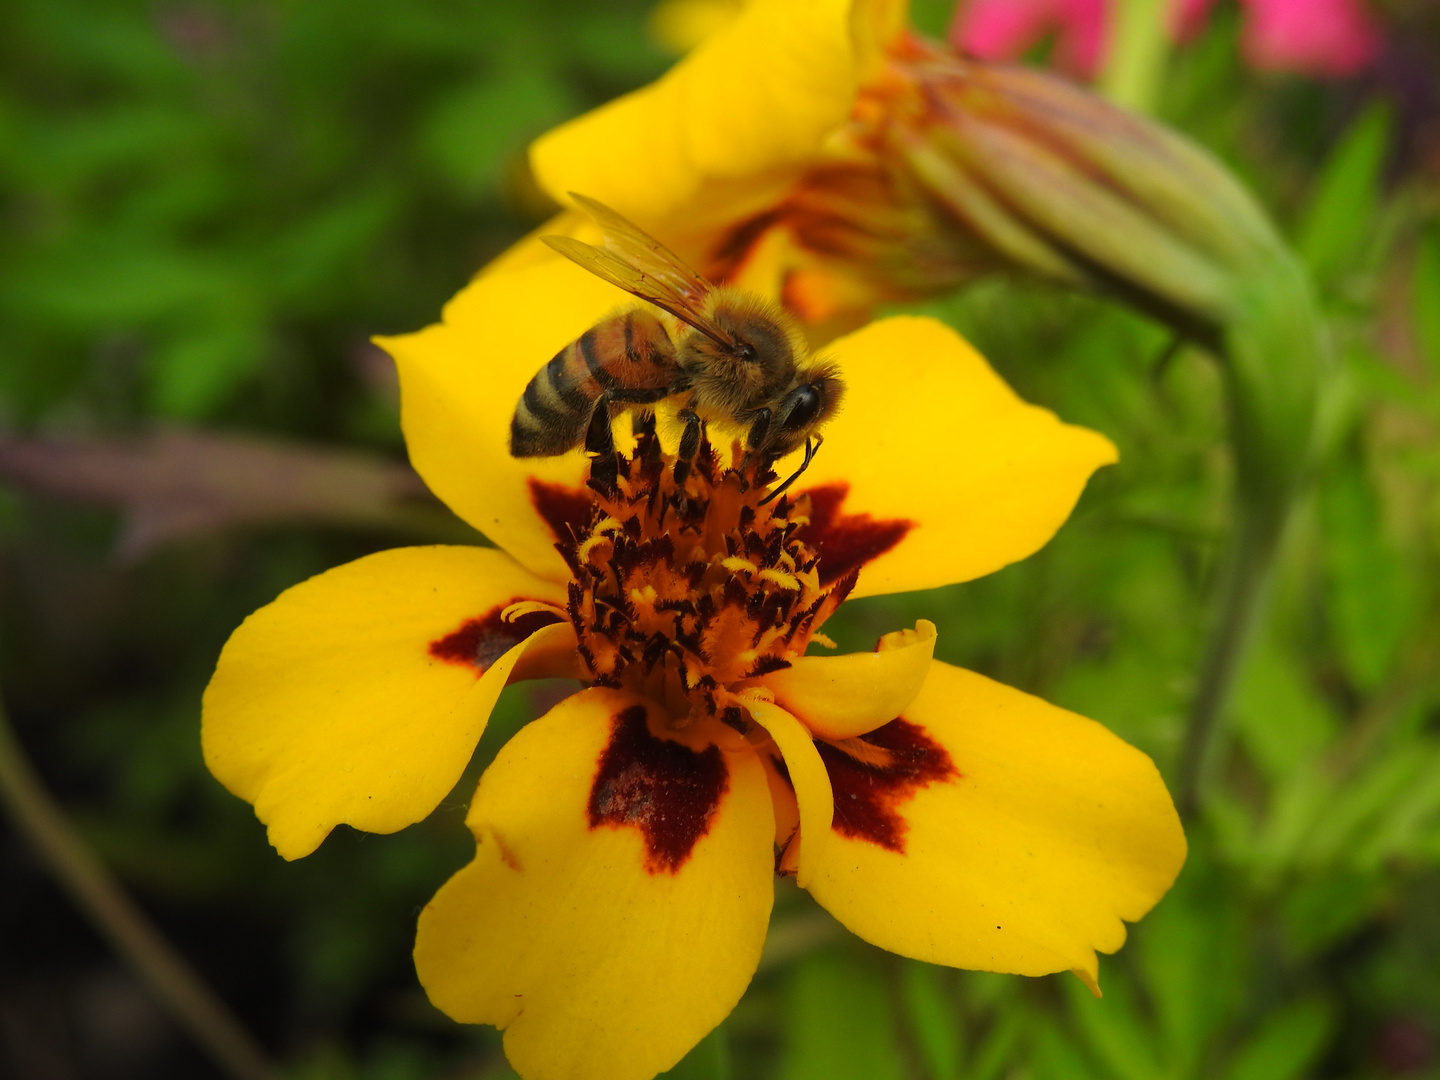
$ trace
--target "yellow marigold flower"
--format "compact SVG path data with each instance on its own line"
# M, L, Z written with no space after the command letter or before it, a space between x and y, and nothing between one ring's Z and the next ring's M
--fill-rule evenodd
M419 547L374 554L295 586L245 622L228 642L205 697L203 743L208 766L231 791L252 802L283 857L308 855L337 824L390 833L426 817L459 779L504 683L565 673L585 687L519 732L484 774L467 816L478 850L422 912L415 953L420 978L434 1003L456 1020L501 1025L511 1063L529 1080L641 1080L671 1066L732 1010L758 966L777 872L791 876L860 938L927 962L1026 974L1072 970L1094 987L1098 961L1167 890L1185 857L1184 835L1152 761L1094 722L933 658L935 628L928 622L884 636L874 654L809 657L806 648L845 597L927 588L983 575L1036 551L1064 522L1092 471L1116 458L1109 440L1021 401L953 331L930 319L898 318L873 324L826 349L847 379L846 407L826 429L825 447L789 494L769 503L706 447L679 488L667 453L643 428L620 464L618 493L600 496L585 485L585 457L514 460L505 447L514 404L537 367L613 308L624 294L568 263L550 262L482 277L447 307L443 323L385 343L401 369L404 428L414 464L434 490L499 548Z

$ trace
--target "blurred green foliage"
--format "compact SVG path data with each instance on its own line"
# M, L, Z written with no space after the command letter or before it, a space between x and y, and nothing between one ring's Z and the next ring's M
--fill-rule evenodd
M565 117L657 74L666 58L643 43L643 5L537 3L530 5L382 0L251 3L166 3L18 0L0 12L0 175L8 226L0 243L0 313L9 328L2 387L12 419L25 422L67 406L110 410L109 421L155 416L193 420L240 416L293 429L316 410L314 379L334 379L334 361L378 329L407 329L435 317L437 299L454 290L539 210L539 195L523 191L521 160L527 140Z
M1373 82L1333 87L1256 77L1240 65L1235 11L1225 6L1205 35L1173 56L1160 112L1211 147L1256 186L1318 277L1334 349L1313 482L1289 535L1271 606L1229 711L1224 783L1189 829L1193 853L1178 886L1103 968L1100 1001L1068 975L1035 980L936 969L861 946L782 882L767 960L734 1016L669 1075L797 1080L1270 1080L1440 1075L1440 165L1422 153L1440 103L1439 63L1419 64L1429 113ZM104 434L175 420L400 451L392 391L367 337L422 326L482 263L545 216L522 166L525 141L555 122L653 78L669 61L644 36L645 2L546 0L520 5L433 0L13 1L0 8L0 316L5 324L0 419L14 431ZM547 685L507 690L468 774L436 816L394 837L336 832L316 855L292 865L275 858L252 814L205 773L196 741L199 694L228 631L288 584L390 542L357 530L269 528L174 544L133 566L113 562L114 516L10 491L2 500L4 686L22 736L84 832L298 1079L508 1077L496 1032L454 1026L425 1003L407 959L416 909L470 854L463 807L484 763L554 695ZM1174 774L1227 518L1229 473L1219 380L1210 360L1134 314L1089 299L992 280L926 308L964 330L1023 395L1115 439L1123 461L1096 478L1071 523L1035 558L963 587L854 603L828 629L848 648L922 615L940 626L938 654L1101 720ZM81 989L113 963L15 842L1 848L0 930L9 959L0 975L0 1057L51 986L77 1037L74 1076L207 1076L173 1033L132 1057L102 1040ZM917 14L937 33L948 5L930 3ZM1434 61L1440 41L1411 43Z

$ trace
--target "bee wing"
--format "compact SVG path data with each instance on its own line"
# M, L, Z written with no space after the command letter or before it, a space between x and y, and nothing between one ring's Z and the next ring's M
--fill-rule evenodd
M714 286L663 245L613 210L586 196L571 193L579 205L592 215L604 232L607 251L569 237L549 236L541 238L553 249L610 283L663 309L727 347L736 344L733 336L704 314L704 302Z
M606 246L612 254L632 264L688 301L690 308L699 310L714 286L664 245L614 210L592 198L572 191L571 197L600 225L605 236Z

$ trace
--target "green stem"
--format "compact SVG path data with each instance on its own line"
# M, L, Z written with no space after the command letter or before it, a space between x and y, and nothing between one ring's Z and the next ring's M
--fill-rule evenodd
M135 904L66 819L58 803L46 789L25 754L0 699L0 798L20 831L29 839L42 861L86 917L147 984L174 1018L233 1080L276 1080L278 1069L208 985Z
M1221 342L1235 470L1235 524L1222 568L1216 615L1202 664L1187 727L1178 802L1183 813L1196 813L1222 744L1224 712L1254 626L1262 615L1266 591L1292 509L1309 473L1318 387L1327 367L1322 327L1308 275L1294 258L1281 250L1237 281L1236 304L1224 327Z
M1113 102L1137 112L1148 113L1153 111L1168 57L1169 43L1166 21L1169 5L1160 0L1120 0L1112 8L1112 23L1108 45L1109 54L1098 81L1100 91Z
M1222 567L1215 616L1198 673L1196 692L1189 709L1176 802L1182 815L1189 819L1199 810L1202 792L1215 768L1221 732L1220 720L1263 606L1278 539L1273 529L1246 516L1238 523Z

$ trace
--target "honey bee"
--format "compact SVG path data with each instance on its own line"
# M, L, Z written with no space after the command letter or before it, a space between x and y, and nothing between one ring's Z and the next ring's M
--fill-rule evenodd
M764 468L804 444L806 455L798 471L766 498L777 496L805 470L822 440L817 429L835 413L845 389L835 364L812 357L797 323L776 306L755 295L709 282L655 239L599 201L571 193L604 231L604 250L569 237L545 236L543 241L578 265L673 317L673 322L642 306L634 306L593 326L544 365L528 383L512 419L510 449L513 457L556 456L582 445L592 458L591 483L613 490L617 473L612 427L614 416L631 409L648 414L660 400L685 396L677 417L684 424L676 467L676 481L683 481L698 450L704 423L719 422L745 429L746 459L757 458Z

